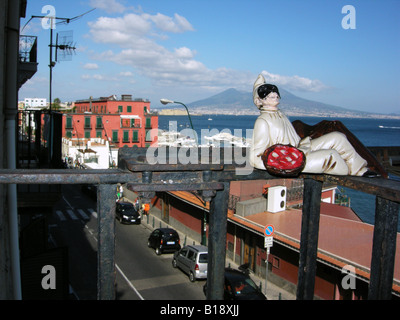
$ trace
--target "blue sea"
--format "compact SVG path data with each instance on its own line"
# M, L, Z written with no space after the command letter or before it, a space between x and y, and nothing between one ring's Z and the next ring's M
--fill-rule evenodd
M314 117L289 117L291 121L300 120L309 125L313 125L323 120L339 120L366 146L400 146L400 120L396 119L362 119L342 118L334 119ZM220 132L229 132L236 136L251 138L251 131L257 116L255 115L242 116L228 115L203 115L201 116L191 116L193 126L200 138L209 131L214 134ZM375 196L347 188L340 187L350 199L351 207L360 218L365 222L370 224L374 224L375 206ZM190 123L188 117L184 116L159 116L159 129L167 130L170 128L180 131L190 127ZM203 139L200 143L206 143ZM400 232L400 220L398 231Z

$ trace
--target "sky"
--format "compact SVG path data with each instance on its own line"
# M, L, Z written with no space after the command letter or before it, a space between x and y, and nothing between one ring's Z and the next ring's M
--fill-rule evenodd
M49 47L50 41L49 16L55 15L57 23L53 31L54 45L56 37L68 33L73 35L72 43L76 48L68 61L57 61L53 69L52 96L64 102L94 97L129 94L136 98L150 99L153 110L161 106L160 99L164 98L185 103L190 107L191 102L207 98L231 88L250 93L258 74L262 73L267 81L300 97L350 109L378 113L400 113L400 0L245 0L83 0L28 0L26 16L21 22L21 34L38 36L38 72L19 90L19 100L26 98L49 98ZM61 18L74 18L67 24Z

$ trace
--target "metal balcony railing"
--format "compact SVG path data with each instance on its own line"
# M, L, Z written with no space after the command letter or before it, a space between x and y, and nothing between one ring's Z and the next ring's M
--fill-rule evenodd
M19 51L18 74L18 87L20 87L28 80L37 72L37 64L38 66L37 57L37 37L33 36L21 35L19 43Z
M180 163L178 155L188 155L188 148L163 148L156 149L148 148L121 148L119 152L119 168L107 170L74 170L52 169L0 170L0 184L98 184L97 204L98 220L98 299L115 299L115 221L114 217L115 205L115 190L118 183L126 184L128 189L139 193L144 201L150 201L154 196L156 191L174 191L178 190L199 191L205 201L210 201L208 282L207 291L207 299L223 299L223 293L226 243L227 214L229 198L229 182L237 180L263 180L276 178L261 170L246 170L246 150L237 148L209 149L192 149L191 163ZM299 179L304 179L303 206L297 291L297 299L313 299L317 259L320 206L322 183L327 182L335 183L371 194L376 195L376 211L373 242L373 250L370 270L369 299L390 299L392 294L396 240L400 195L400 182L388 179L319 175L301 175Z

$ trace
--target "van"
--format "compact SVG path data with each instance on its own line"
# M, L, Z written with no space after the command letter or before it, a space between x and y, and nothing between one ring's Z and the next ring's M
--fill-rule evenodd
M191 282L193 282L197 279L207 279L208 251L208 247L201 245L187 245L178 251L174 253L172 264L174 268L179 268L183 271L188 274Z

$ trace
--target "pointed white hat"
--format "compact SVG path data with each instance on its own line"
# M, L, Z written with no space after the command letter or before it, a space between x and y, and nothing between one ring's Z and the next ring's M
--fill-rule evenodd
M256 105L256 100L259 96L257 91L260 86L266 83L264 76L261 74L259 74L253 86L253 100L254 104L258 107L257 103Z

